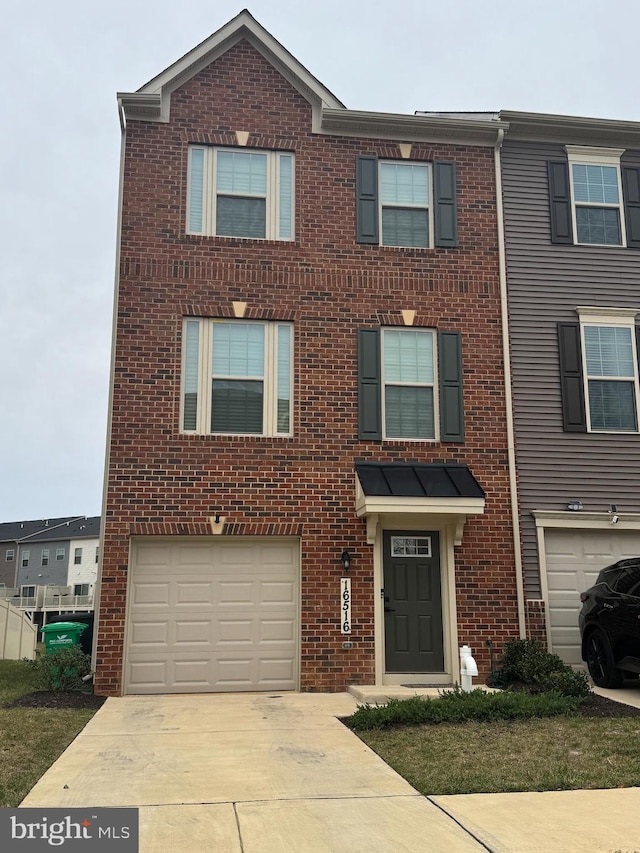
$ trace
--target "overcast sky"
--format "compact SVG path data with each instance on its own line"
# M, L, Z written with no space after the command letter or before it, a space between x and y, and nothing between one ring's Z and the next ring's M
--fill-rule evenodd
M0 522L100 512L106 428L120 136L115 91L134 91L236 15L244 6L228 0L154 0L3 0L0 107ZM640 120L637 90L640 0L538 0L527 5L509 0L454 0L448 3L408 0L401 4L339 0L256 0L248 7L253 16L349 108L411 113L417 110L525 110L635 120Z

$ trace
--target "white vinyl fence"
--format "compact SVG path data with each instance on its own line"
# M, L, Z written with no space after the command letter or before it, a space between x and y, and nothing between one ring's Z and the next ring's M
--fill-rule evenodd
M25 658L34 659L37 639L37 627L28 615L11 605L8 601L0 599L0 659L6 659L19 660Z

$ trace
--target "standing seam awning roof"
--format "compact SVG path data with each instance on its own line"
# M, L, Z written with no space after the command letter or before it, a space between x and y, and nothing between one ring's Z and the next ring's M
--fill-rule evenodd
M355 467L364 495L371 496L440 498L485 498L485 493L467 466L459 463L426 463L422 464L402 463L366 463L356 462Z

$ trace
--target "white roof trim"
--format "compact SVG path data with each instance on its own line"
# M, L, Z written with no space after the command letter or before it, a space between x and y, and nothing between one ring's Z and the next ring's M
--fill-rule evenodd
M623 530L640 530L640 513L624 512L616 512L619 520L615 525L611 525L611 516L610 512L560 511L536 510L532 512L537 528L601 529L607 529L616 531Z
M485 498L466 498L454 497L450 498L428 497L403 497L358 495L356 501L356 513L359 517L371 514L395 514L425 513L443 515L474 515L483 514L485 509Z
M134 93L119 93L119 102L128 119L169 121L171 92L186 82L222 55L242 39L249 41L294 87L307 100L316 108L325 106L335 109L343 109L344 105L253 18L247 10L243 10L237 16ZM153 96L161 98L161 110L153 115L149 110L149 101ZM136 104L144 102L147 111L143 114Z

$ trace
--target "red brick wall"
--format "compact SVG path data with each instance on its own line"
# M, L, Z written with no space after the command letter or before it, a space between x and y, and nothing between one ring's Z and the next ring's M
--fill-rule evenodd
M365 526L354 511L354 460L467 463L487 493L486 514L467 522L462 546L456 550L459 641L472 643L481 671L488 672L486 638L497 644L517 635L516 591L510 513L498 271L493 149L484 147L413 143L412 159L453 159L457 164L459 249L411 250L358 245L355 241L355 159L358 153L400 158L399 147L391 141L312 135L310 105L246 42L241 42L172 96L170 123L129 122L127 129L118 323L96 687L101 694L120 692L129 536L142 530L201 531L214 510L223 511L234 535L257 529L275 532L296 528L302 539L302 689L341 690L348 684L374 682L373 549L366 543ZM247 318L292 319L295 329L294 438L260 438L180 435L179 429L179 385L182 318L186 315L230 317L234 300L248 302ZM357 437L357 328L402 323L401 309L417 310L415 325L463 331L465 444L360 441ZM185 235L186 173L188 142L235 144L235 130L250 132L249 146L295 150L296 240L290 243ZM335 591L340 573L339 556L345 544L353 554L354 649L344 652L338 623Z

